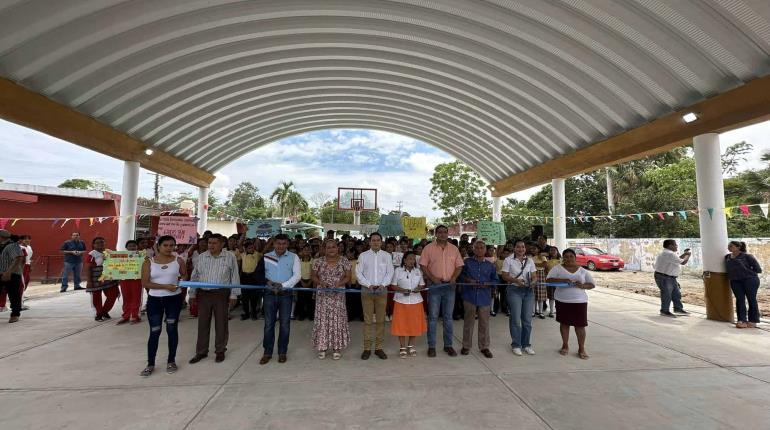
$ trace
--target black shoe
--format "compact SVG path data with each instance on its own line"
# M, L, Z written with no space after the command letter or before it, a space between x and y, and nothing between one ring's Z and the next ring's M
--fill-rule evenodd
M110 317L109 313L104 313L102 316L103 319L105 320L109 320L111 319L111 315Z
M432 357L430 358L436 357L436 352L435 348L428 348L428 352L427 353L428 357Z
M305 319L304 315L303 317L299 317L298 316L297 321L304 321Z
M460 352L461 355L469 355L470 351L470 350L466 348L462 348Z
M490 316L495 317L497 313L495 312L490 312Z
M674 312L676 314L687 315L691 314L689 312L683 309L675 309Z
M215 362L218 363L223 362L225 359L225 353L223 352L219 353L216 353Z
M74 290L83 290L86 288L82 287L75 287Z
M191 364L194 364L198 362L207 357L207 354L196 354L193 358L189 360L190 365Z
M660 315L663 316L671 317L672 318L676 318L676 315L675 315L669 311L660 311Z
M65 289L60 289L60 293L64 293L68 290Z
M258 319L259 318L255 315L253 315L252 317L251 315L251 320L253 321L257 321Z
M95 321L102 322L103 320L102 316L96 316L95 319Z
M250 318L248 314L241 314L241 321L244 321L249 319Z
M361 359L363 360L367 360L369 359L371 355L371 351L369 350L364 350L361 355Z
M444 350L450 357L455 357L457 356L457 352L455 351L453 347L445 347Z
M378 349L374 351L374 353L378 358L383 359L383 360L388 358L386 354L383 350L379 349Z
M546 318L544 314L540 313L539 315L538 313L538 317L541 319L545 319Z

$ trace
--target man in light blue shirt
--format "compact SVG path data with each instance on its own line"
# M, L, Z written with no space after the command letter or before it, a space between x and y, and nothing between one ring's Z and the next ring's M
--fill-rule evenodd
M263 278L269 289L265 292L263 303L265 318L263 342L264 353L259 364L267 364L272 358L275 341L275 329L276 321L279 320L278 355L278 363L285 363L287 359L287 354L290 332L290 317L293 299L292 292L284 289L295 287L301 278L301 264L297 255L287 250L289 242L288 236L284 234L277 234L274 239L274 250L264 255L257 267L256 274L258 279Z

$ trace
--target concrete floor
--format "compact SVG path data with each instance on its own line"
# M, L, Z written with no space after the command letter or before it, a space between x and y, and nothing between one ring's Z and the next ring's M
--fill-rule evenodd
M396 339L388 335L386 350L391 358L360 361L361 323L351 323L353 342L341 361L317 360L310 344L311 322L293 322L288 363L260 366L262 322L231 321L227 361L216 365L211 357L193 366L186 363L193 353L197 322L185 318L180 326L179 373L170 376L161 371L144 380L137 375L144 365L147 325L115 327L114 322L94 323L86 295L77 292L28 302L31 308L16 325L0 323L0 421L6 429L68 429L129 428L134 429L399 428L634 429L770 429L770 332L763 330L737 330L729 324L704 320L701 309L690 307L699 314L673 320L657 316L656 298L600 288L590 292L588 343L591 360L560 356L558 326L552 319L535 320L533 342L537 356L516 358L510 351L507 318L498 315L492 322L492 359L486 359L475 350L470 356L426 358L425 338L418 340L419 358L398 359ZM462 322L454 323L458 351ZM164 335L158 362L165 362Z

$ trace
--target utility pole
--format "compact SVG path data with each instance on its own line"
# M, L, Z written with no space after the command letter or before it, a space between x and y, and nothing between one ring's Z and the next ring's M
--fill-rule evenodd
M158 173L151 173L153 172L149 173L148 174L155 177L154 180L154 201L158 204L159 204L160 194L160 180L163 176Z
M397 201L397 206L399 214L400 217L402 215L403 201L399 201L401 200Z

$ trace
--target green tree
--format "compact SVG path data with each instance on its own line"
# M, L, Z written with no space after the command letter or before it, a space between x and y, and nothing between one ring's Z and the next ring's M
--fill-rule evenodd
M224 205L225 211L228 215L248 219L255 219L264 218L267 214L267 210L264 199L259 193L259 188L250 182L241 182L236 188L229 193L227 202Z
M279 209L280 215L282 218L288 215L294 215L308 210L309 206L307 202L301 194L297 192L292 181L286 182L283 180L271 195L271 199Z
M486 196L485 181L469 167L460 161L455 161L450 163L444 163L437 165L431 178L431 186L430 196L436 205L433 209L441 209L444 213L444 221L462 223L466 221L476 220L487 218L491 215L491 203Z
M740 141L727 147L724 153L721 157L722 170L724 175L732 175L738 172L738 168L740 164L746 161L746 156L753 151L753 145L744 141Z
M110 186L105 183L101 181L84 179L80 178L71 178L73 179L68 179L62 182L58 187L62 188L66 188L88 190L93 190L113 192Z

